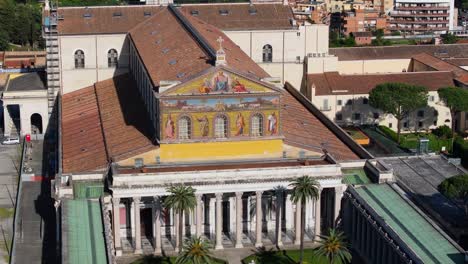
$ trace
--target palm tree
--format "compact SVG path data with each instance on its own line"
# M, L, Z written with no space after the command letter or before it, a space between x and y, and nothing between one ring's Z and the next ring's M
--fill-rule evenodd
M345 264L351 262L352 257L347 247L349 245L345 242L345 238L343 232L338 231L334 229L329 229L329 236L320 236L320 240L318 241L319 245L315 252L315 256L319 259L324 259L330 264ZM315 262L320 262L319 260Z
M289 186L293 187L292 188L291 199L294 203L301 202L301 225L300 248L300 256L299 263L302 264L303 262L304 239L305 227L305 205L308 200L317 199L319 196L319 192L320 184L314 179L309 176L303 176L298 178L292 182ZM320 221L320 219L316 219L316 221Z
M210 254L210 249L211 245L200 237L193 237L186 240L183 247L182 251L179 255L176 260L176 264L209 264L213 263L213 258Z
M179 225L178 229L179 241L179 251L181 251L183 246L183 219L185 211L191 211L196 207L195 189L189 186L173 186L166 189L171 194L165 198L164 202L164 206L169 209L173 209L179 216Z

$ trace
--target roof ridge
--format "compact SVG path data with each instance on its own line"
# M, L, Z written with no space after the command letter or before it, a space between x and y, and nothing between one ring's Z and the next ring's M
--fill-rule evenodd
M188 20L174 5L171 4L167 7L186 30L198 43L208 54L210 57L211 55L212 60L215 60L216 56L216 52L215 50L209 43Z
M106 155L106 159L108 163L110 159L111 159L108 148L106 136L104 130L103 122L101 114L101 108L99 102L99 98L96 85L99 82L97 82L93 84L93 93L96 99L96 103L98 114L100 130L103 138L104 147Z

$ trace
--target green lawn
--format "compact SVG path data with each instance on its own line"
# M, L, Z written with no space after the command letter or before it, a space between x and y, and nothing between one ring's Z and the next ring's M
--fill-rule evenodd
M243 264L250 264L253 259L255 264L296 264L299 260L300 250L285 250L281 251L267 250L261 250L263 251L258 251L254 254L242 260ZM304 264L322 264L327 262L313 260L314 249L304 249Z
M14 209L12 208L0 208L0 219L4 219L13 217L14 213Z
M133 264L174 264L176 261L176 257L163 257L157 256L147 255L140 258L135 261L131 263ZM225 262L221 260L216 260L211 264L225 264Z
M425 138L429 139L429 149L436 152L441 151L442 147L444 147L445 146L447 151L451 152L451 148L452 144L451 143L452 139L442 139L431 133L419 133L415 134L413 133L411 134L402 134L401 141L401 146L408 149L416 149L418 145L418 139L421 138Z

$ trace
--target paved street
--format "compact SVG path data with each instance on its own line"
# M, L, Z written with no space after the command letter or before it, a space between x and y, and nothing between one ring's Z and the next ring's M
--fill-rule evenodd
M18 174L15 166L19 165L20 153L20 145L0 145L0 210L5 211L9 208L13 208L16 198ZM8 217L7 215L3 215L0 219L0 264L7 263L8 255L7 246L10 250L10 240L12 237L13 217Z
M20 154L20 145L0 145L0 207L14 207L14 202L16 198L16 194L18 175L15 165L19 164Z

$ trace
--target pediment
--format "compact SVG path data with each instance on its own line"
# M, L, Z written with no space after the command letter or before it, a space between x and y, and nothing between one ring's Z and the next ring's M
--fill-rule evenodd
M161 93L162 96L172 96L203 95L234 94L252 94L275 93L279 93L279 89L267 83L253 79L223 67L217 67L210 70L210 71L200 76L188 81L171 88Z

